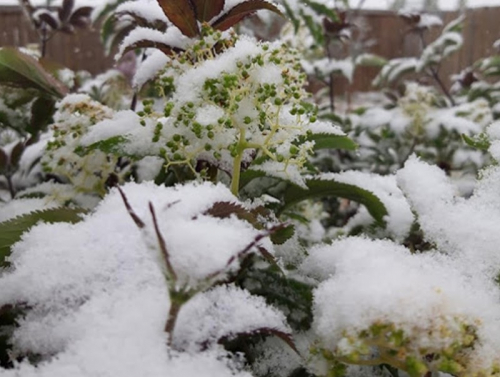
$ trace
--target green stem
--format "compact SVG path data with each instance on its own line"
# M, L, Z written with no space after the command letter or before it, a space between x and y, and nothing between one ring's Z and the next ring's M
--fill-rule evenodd
M169 312L167 321L165 327L165 331L168 335L168 340L167 342L169 346L172 344L173 330L174 330L178 315L183 304L176 300L172 300Z
M232 175L231 187L231 191L233 195L238 196L239 190L240 179L241 171L241 165L243 157L243 154L247 146L245 138L245 130L241 129L239 138L237 154L234 160Z

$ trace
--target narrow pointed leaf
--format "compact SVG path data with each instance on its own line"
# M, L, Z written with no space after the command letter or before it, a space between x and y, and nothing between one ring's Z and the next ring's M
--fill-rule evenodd
M6 170L8 163L9 158L3 149L0 149L0 173Z
M299 143L302 143L306 141L315 141L314 150L325 149L336 149L351 150L355 150L359 147L353 140L346 136L341 135L327 134L313 134L299 140Z
M191 38L198 36L199 32L195 11L193 6L190 0L157 0L167 17L183 34Z
M18 165L22 155L23 154L25 149L25 145L23 141L21 141L16 144L12 150L10 155L9 162L12 167L16 167Z
M90 19L93 9L94 8L89 6L85 6L77 9L71 14L70 21L71 21L74 19L80 18L82 17Z
M265 0L251 0L240 3L232 8L226 13L216 20L212 26L216 29L223 31L230 28L239 22L246 17L251 15L257 11L266 9L283 16L282 12L273 4Z
M30 229L34 225L41 221L50 223L61 222L75 223L82 220L81 215L87 212L82 209L57 208L55 209L51 209L33 212L20 216L8 221L0 223L0 267L5 266L6 264L5 258L10 254L11 246L20 240L23 233Z
M0 50L0 83L3 84L37 89L56 97L62 97L68 92L67 88L43 69L43 68L35 59L28 55L21 52L14 48L9 47L5 47Z
M74 0L64 0L61 7L59 8L58 13L59 17L62 22L66 22L70 17L74 7Z
M338 182L331 180L312 179L307 181L308 190L294 185L289 185L284 194L284 206L282 211L304 200L314 198L331 196L345 198L364 205L375 220L380 226L385 224L384 218L388 213L386 208L377 196L369 191L353 185Z
M171 56L180 51L179 49L164 43L152 41L153 40L140 40L125 48L122 55L124 55L126 52L140 48L154 48L158 49L164 53L168 56Z
M39 19L44 22L48 25L53 29L58 29L59 24L57 20L48 12L47 13L43 13L38 16Z
M221 13L223 9L225 4L225 0L192 0L195 8L196 18L201 22L207 22L209 21Z

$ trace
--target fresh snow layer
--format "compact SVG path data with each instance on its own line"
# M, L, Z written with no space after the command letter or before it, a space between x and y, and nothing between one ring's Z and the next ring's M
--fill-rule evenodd
M36 368L23 361L13 370L0 370L2 376L84 377L110 376L249 376L244 372L238 372L217 345L201 353L195 353L193 343L199 344L203 339L213 343L217 337L252 331L262 327L286 332L283 315L266 305L262 300L234 287L221 287L198 294L185 305L179 316L179 326L174 333L174 343L190 348L192 352L179 354L168 347L164 328L170 303L163 258L159 252L148 203L152 203L176 273L178 286L200 290L209 288L208 275L224 278L228 271L234 271L239 265L238 259L230 260L248 246L259 233L246 222L235 218L218 219L202 214L218 201L237 203L237 199L223 185L195 184L167 188L148 183L138 184L130 183L122 187L131 206L147 226L142 233L128 214L119 192L115 189L102 201L95 211L78 224L41 224L32 228L15 247L9 259L12 267L0 273L0 306L7 304L23 304L30 308L20 320L13 337L16 353L32 352L41 356L43 360ZM260 244L272 252L270 241L263 239Z
M488 274L493 277L497 275L500 268L500 254L497 249L500 242L500 234L497 229L500 221L500 168L493 167L483 172L473 196L468 199L461 198L457 195L458 189L451 182L444 172L437 167L420 161L413 157L406 164L404 168L397 174L398 184L409 200L412 208L416 214L427 239L435 244L439 250L461 259L473 270Z
M468 351L471 355L464 355L464 359L471 357L470 369L489 368L493 359L489 357L500 349L500 344L492 334L498 333L500 309L498 291L493 282L477 277L472 277L449 257L435 253L413 254L402 246L388 241L352 237L336 241L331 245L323 245L312 248L301 269L310 276L323 281L314 292L314 328L320 339L324 348L342 355L349 355L363 340L362 332L383 324L390 324L402 331L409 343L405 347L415 353L420 349L445 349L461 338L457 323L478 326L479 347Z

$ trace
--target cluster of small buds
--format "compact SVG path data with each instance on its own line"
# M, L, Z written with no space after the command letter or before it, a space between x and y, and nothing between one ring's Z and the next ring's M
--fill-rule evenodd
M473 363L474 351L479 342L477 334L479 323L471 323L455 316L451 319L442 318L435 321L435 326L430 326L426 329L418 328L407 329L390 322L375 323L362 331L343 331L342 338L338 341L336 349L332 351L323 347L316 347L315 352L321 355L323 359L335 366L339 363L361 365L374 365L387 364L393 367L406 372L411 376L418 377L425 375L428 371L438 371L458 376L464 376L483 375L484 371L474 371L475 367ZM490 367L492 371L497 367Z
M312 107L303 102L308 96L303 88L307 77L302 71L297 54L286 46L276 43L262 43L243 37L239 38L233 34L223 33L204 27L203 37L187 50L169 61L163 73L157 81L158 89L168 97L163 113L155 114L147 103L139 115L145 118L156 117L157 126L152 142L162 144L162 154L168 165L183 164L188 166L195 172L196 161L202 160L219 167L224 166L228 172L236 164L244 162L258 164L270 161L280 164L284 173L290 165L301 170L313 150L310 143L298 143L299 138L306 135L308 124L317 120Z
M109 108L91 99L85 95L73 95L65 98L60 104L55 117L55 122L51 127L53 137L47 144L45 153L41 162L43 168L46 173L57 176L71 184L77 192L104 195L106 191L106 183L110 177L115 174L118 158L107 154L99 150L94 150L89 153L78 153L81 139L88 131L91 126L99 122L112 117L113 111Z
M431 88L414 83L407 83L405 94L399 101L399 105L405 114L412 119L412 126L411 131L414 136L420 136L424 134L426 124L429 120L429 112L436 104L437 99L435 94Z

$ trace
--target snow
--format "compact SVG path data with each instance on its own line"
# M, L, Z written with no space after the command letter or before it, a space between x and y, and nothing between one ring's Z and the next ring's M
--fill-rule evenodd
M484 171L476 189L470 199L464 199L457 196L458 190L442 170L412 157L406 164L404 169L398 173L398 183L410 202L412 208L417 214L421 227L429 241L433 242L440 251L460 258L466 262L469 268L479 271L482 275L496 276L500 267L500 256L497 251L497 246L500 241L500 235L495 230L500 219L500 203L498 199L498 184L500 177L500 169L492 167Z
M188 46L190 39L181 33L179 29L175 27L169 27L165 33L158 30L145 27L136 27L125 37L120 45L118 53L115 56L115 60L121 59L126 49L141 41L146 41L168 46L174 48L184 49Z
M27 198L22 199L12 200L6 203L0 203L0 222L6 221L22 215L26 214L30 212L59 207L61 204L57 202L52 201L49 199Z
M180 341L173 344L180 349L188 347L202 348L207 346L207 343L216 343L219 339L226 338L230 339L241 333L249 334L264 329L287 333L291 331L286 322L283 313L267 305L263 297L253 296L247 291L231 285L217 287L203 294L199 294L190 301L183 310L173 336ZM192 318L203 318L206 320L193 323Z
M162 52L158 50L155 50L150 53L144 61L140 63L134 76L133 83L134 87L140 88L147 82L152 79L163 69L170 58Z
M310 250L310 255L303 264L302 269L322 282L314 293L315 332L319 335L323 347L341 357L360 357L367 360L376 359L379 351L383 356L386 349L406 349L403 360L409 355L424 357L427 351L438 354L454 344L466 354L458 356L458 360L475 360L466 366L472 370L493 367L475 356L476 349L467 347L471 340L461 326L477 327L478 345L498 350L499 343L490 337L489 332L499 329L498 314L499 310L498 291L491 282L470 278L448 258L431 253L412 254L406 249L389 241L374 241L363 238L353 237L336 241L330 246L320 246ZM402 330L402 343L393 342L390 335ZM382 331L383 336L375 337L376 331Z
M256 330L263 327L287 331L282 314L267 306L263 300L233 287L209 289L210 284L238 268L238 258L228 264L229 259L242 251L259 233L246 222L235 218L215 219L202 213L219 201L238 202L223 185L189 184L173 188L160 187L150 183L139 184L129 183L122 188L132 207L147 225L143 234L130 218L118 190L113 190L100 204L95 211L78 224L41 224L34 227L14 247L10 260L12 268L0 274L0 305L22 303L30 308L20 321L13 337L17 352L36 352L43 358L36 368L23 361L13 370L0 370L3 376L82 376L189 376L201 373L206 376L249 376L226 358L224 351L215 344L202 353L195 351L193 342L202 342L205 335L213 342L218 337ZM164 262L159 253L147 202L154 204L160 229L165 239L177 277L177 287L192 288L194 297L180 312L178 332L174 332L174 344L185 345L192 351L179 353L167 345L167 335L163 331L169 307L169 288L165 277ZM269 242L264 239L259 243L272 252ZM195 322L200 332L193 332ZM206 291L197 295L197 289Z

